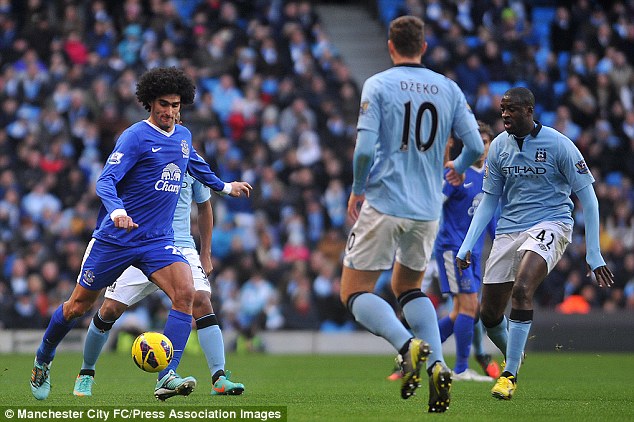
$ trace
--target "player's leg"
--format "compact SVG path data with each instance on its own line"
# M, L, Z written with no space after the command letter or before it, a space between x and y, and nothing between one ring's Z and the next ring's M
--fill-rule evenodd
M76 380L73 394L77 396L91 396L95 375L96 363L109 336L114 323L125 311L129 307L159 289L156 285L149 281L143 272L135 267L128 267L114 283L106 289L104 302L94 316L89 326L84 344L83 359L82 366Z
M472 345L475 357L476 360L486 375L494 379L497 379L501 373L499 364L493 358L490 354L486 352L483 345L483 341L485 333L485 329L479 316L479 310L478 310L474 327Z
M469 365L468 363L470 355L475 321L475 316L477 309L477 293L458 293L455 297L457 305L458 311L454 327L454 333L456 341L456 362L454 368L455 374L460 374L466 372L470 373L473 371L467 371Z
M212 380L212 395L241 395L244 391L244 385L230 380L230 371L225 372L225 354L223 336L211 302L211 287L209 281L200 261L200 258L195 248L179 248L188 261L192 272L195 291L193 306L193 317L196 324L198 340L206 359Z
M512 375L516 377L521 363L533 318L533 297L536 290L548 274L560 259L571 239L571 228L566 225L553 222L543 222L526 231L520 239L524 239L518 250L523 253L517 272L512 292L512 304L509 319L509 337L506 355L506 366L503 374Z
M54 312L37 351L31 378L31 389L34 396L39 400L46 399L50 392L50 366L55 354L58 345L69 331L75 326L77 319L86 313L92 306L97 299L102 289L112 283L123 270L119 265L126 265L130 258L122 251L118 254L119 248L92 239L88 246L83 259L82 266L76 285L69 299L57 308Z
M434 256L438 272L438 278L441 292L446 295L450 295L452 299L452 309L450 313L444 317L438 320L440 336L443 343L454 333L454 325L457 315L457 304L455 301L454 294L457 293L456 273L454 270L455 264L453 261L453 253L449 250L435 249ZM453 285L454 291L451 290ZM421 290L425 291L422 287Z
M521 261L513 288L512 293L512 303L511 312L509 316L509 334L506 355L506 364L502 376L517 376L522 357L533 319L532 298L535 291L539 285L546 276L548 272L546 261L539 255L531 251L526 251Z
M225 354L223 336L218 321L211 304L211 294L207 291L197 289L194 300L193 315L195 320L199 342L205 356L210 372L212 381L211 395L241 395L244 391L244 385L230 380L231 371L225 371Z
M32 393L36 399L41 400L46 399L50 392L50 368L58 345L66 335L76 324L79 317L89 310L99 295L100 291L89 290L77 283L69 299L57 308L54 312L36 354L34 365L31 376L31 389Z
M434 241L438 228L438 221L423 222L411 220L405 220L402 224L403 233L400 237L398 247L396 251L396 261L392 281L393 290L403 311L404 316L416 337L422 339L429 344L430 351L427 360L427 372L429 376L429 412L443 412L447 410L450 400L451 378L451 370L446 366L442 352L442 347L436 312L433 303L421 289L421 284L425 269L431 257Z
M181 261L175 262L152 273L149 278L166 293L172 302L172 308L169 312L163 333L171 341L174 348L174 355L168 366L159 373L154 395L161 401L176 395L189 395L196 386L196 380L192 377L181 378L176 372L191 330L192 316L192 309L194 297L194 283L189 265Z
M155 390L155 396L160 400L164 400L175 395L189 395L196 386L196 380L192 377L182 378L175 372L178 366L191 331L192 313L194 290L191 268L185 258L175 247L171 246L165 249L161 248L154 248L146 257L147 261L142 264L142 269L158 287L162 289L172 301L172 308L168 314L163 333L171 340L174 350L174 354L169 366L159 373L158 380ZM155 271L151 270L158 267ZM171 261L169 265L165 264Z
M398 351L406 350L412 336L399 320L391 306L382 298L374 293L375 284L381 272L392 267L396 248L399 228L397 220L389 216L379 213L365 202L360 210L360 214L349 235L343 261L340 295L342 302L350 311L358 323L374 334L383 337ZM379 243L376 239L383 239Z
M88 328L84 344L83 355L83 363L75 382L73 393L76 396L92 396L92 386L94 382L96 363L109 336L110 330L115 322L127 308L126 304L110 299L106 298L98 311L94 316Z
M517 252L521 242L519 233L499 234L494 241L486 265L485 274L482 285L482 292L480 308L480 318L488 336L505 356L508 340L508 324L505 315L505 310L511 295L517 269L521 255Z

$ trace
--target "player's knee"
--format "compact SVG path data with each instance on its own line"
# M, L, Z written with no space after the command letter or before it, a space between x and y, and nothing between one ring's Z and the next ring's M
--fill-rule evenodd
M484 307L480 309L480 319L485 327L492 327L496 326L500 322L503 317L500 313L491 309Z
M194 296L193 303L193 313L194 317L199 316L207 315L208 314L213 313L213 309L210 296L207 292L201 291L196 291Z
M67 301L64 305L63 310L63 314L64 318L68 321L73 320L82 316L89 310L92 304L91 303L76 301Z
M102 305L99 310L99 314L101 318L105 321L114 321L118 319L123 313L127 309L127 305L113 300L106 299Z
M512 299L514 304L521 304L523 305L531 303L532 300L530 292L525 283L517 282L516 283L513 288L512 293Z
M191 309L194 301L195 290L194 290L193 286L184 286L181 288L177 288L174 292L174 296L172 299L173 307L176 309L182 308Z
M463 294L458 302L458 313L460 313L474 317L475 317L477 313L478 303L477 294Z

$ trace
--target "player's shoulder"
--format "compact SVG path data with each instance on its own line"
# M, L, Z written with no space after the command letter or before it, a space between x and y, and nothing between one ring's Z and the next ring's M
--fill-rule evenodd
M542 126L537 136L538 139L550 146L562 151L576 150L577 148L573 141L568 137L564 134L553 128L548 126Z
M495 136L491 142L490 147L490 149L497 149L502 147L507 139L508 139L509 135L506 131L503 131L496 136Z
M185 126L178 124L176 124L175 127L175 134L179 135L183 135L188 137L191 138L192 136L190 130Z

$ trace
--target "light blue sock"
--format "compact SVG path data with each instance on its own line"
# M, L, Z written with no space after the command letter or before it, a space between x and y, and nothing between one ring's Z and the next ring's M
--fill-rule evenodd
M94 321L91 321L85 340L83 354L83 363L81 369L95 370L96 363L106 342L109 338L110 330L102 331L95 326Z
M66 321L63 315L63 304L61 304L54 312L47 328L45 332L41 343L36 353L36 358L39 363L50 363L53 359L58 345L69 331L76 325L78 318L76 318L70 321Z
M212 377L218 370L224 370L225 362L225 354L223 338L221 330L217 323L197 330L199 342L205 356ZM202 318L196 320L197 325Z
M503 371L507 371L516 376L520 366L522 357L529 334L530 329L532 324L532 320L528 321L521 321L509 320L509 329L508 342L506 354L506 365Z
M482 344L484 329L482 323L479 319L478 322L474 324L473 338L472 343L473 348L475 356L480 356L485 354L485 352Z
M464 372L468 367L468 361L469 361L471 345L473 336L474 318L464 314L458 314L454 326L454 334L456 342L456 362L453 370L457 373Z
M427 368L431 367L436 361L444 362L442 351L442 346L436 311L430 299L419 290L413 290L402 294L399 298L399 303L403 311L404 316L416 337L421 339L430 345L431 352L427 360Z
M170 369L176 371L178 366L191 331L191 326L192 316L188 314L172 309L171 309L168 315L163 334L169 338L173 346L174 353L171 361L167 368L159 373L158 378L161 379L164 375L168 373Z
M507 345L508 341L508 321L504 315L502 321L494 327L485 327L488 336L491 340L498 348L502 352L506 358Z
M454 323L449 316L445 316L438 321L440 335L442 344L454 333Z
M355 297L352 302L350 310L357 322L372 333L386 339L398 352L412 336L397 317L392 308L385 300L374 294L365 292Z

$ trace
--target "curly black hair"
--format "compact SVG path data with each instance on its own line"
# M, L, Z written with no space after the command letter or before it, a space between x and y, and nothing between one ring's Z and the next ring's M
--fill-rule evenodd
M175 67L169 67L167 68L155 68L148 71L141 76L137 84L136 95L139 102L142 103L147 111L151 110L150 104L160 96L172 94L180 95L181 99L181 104L187 105L193 103L196 88L192 80L185 74L183 70Z

